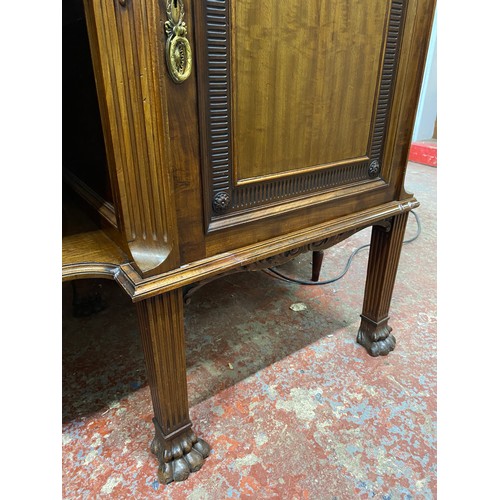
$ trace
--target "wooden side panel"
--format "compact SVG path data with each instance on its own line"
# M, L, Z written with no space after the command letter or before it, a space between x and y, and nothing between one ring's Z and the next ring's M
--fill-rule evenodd
M373 2L346 0L268 2L264 3L251 0L232 1L232 101L234 168L234 177L236 182L345 161L369 156L370 135L378 87L379 71L384 49L385 27L390 4L389 0Z

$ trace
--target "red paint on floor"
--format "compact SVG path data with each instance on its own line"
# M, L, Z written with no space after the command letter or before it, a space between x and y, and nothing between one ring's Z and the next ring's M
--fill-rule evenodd
M437 141L434 139L424 141L420 141L412 143L409 156L409 161L418 163L429 166L437 167Z

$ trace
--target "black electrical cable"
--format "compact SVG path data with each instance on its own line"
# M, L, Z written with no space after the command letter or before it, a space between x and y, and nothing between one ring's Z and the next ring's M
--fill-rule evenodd
M336 277L328 280L315 282L297 279L288 277L277 271L274 268L264 269L265 272L274 278L277 276L282 280L287 282L310 286L316 286L330 284L340 280L348 271L355 256L362 250L369 247L371 244L366 244L359 247L352 252L348 259L345 267L342 273ZM411 243L419 237L421 233L421 224L419 216L415 211L411 210L411 212L414 216L417 224L417 231L416 235L407 240L403 240L403 244Z

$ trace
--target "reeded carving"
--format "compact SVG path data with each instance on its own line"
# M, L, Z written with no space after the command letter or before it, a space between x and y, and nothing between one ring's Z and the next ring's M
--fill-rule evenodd
M158 477L159 483L168 484L173 481L182 481L187 479L190 473L200 470L210 452L210 446L203 440L197 437L194 432L190 428L173 437L165 436L156 419L153 419L155 426L156 433L151 445L151 451L159 460Z
M377 159L380 163L383 157L388 116L393 93L394 79L400 47L407 4L406 0L393 0L391 6L388 28L385 54L382 69L380 88L375 119L369 156L373 159Z
M182 83L190 76L192 69L192 53L190 44L187 38L187 28L186 24L183 20L185 14L183 0L166 0L166 6L167 20L165 23L165 29L167 37L166 48L166 57L167 67L172 80L176 83Z

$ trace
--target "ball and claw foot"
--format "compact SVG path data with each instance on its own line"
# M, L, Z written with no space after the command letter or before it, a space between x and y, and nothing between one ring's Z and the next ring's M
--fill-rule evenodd
M205 459L209 456L210 450L210 446L203 440L197 437L191 429L170 441L166 441L156 435L151 444L151 452L156 455L159 461L158 476L159 483L168 484L173 481L182 481L186 480L191 472L195 472L201 469Z
M392 328L387 324L387 320L378 324L375 323L363 317L357 336L357 342L364 347L371 356L376 357L381 355L385 355L394 350L396 343L395 337L391 334Z

